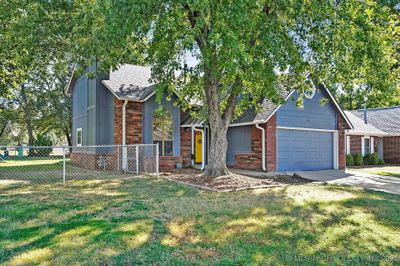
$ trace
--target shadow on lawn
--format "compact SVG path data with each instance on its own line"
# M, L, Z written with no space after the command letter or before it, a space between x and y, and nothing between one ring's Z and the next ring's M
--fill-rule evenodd
M242 264L299 264L299 259L328 258L339 265L341 256L385 256L393 255L400 247L400 240L395 238L399 227L400 197L383 193L366 193L348 188L324 186L299 186L279 189L230 193L214 193L198 190L164 180L151 178L127 180L76 182L65 188L38 186L28 194L21 193L29 190L0 188L0 263L33 263L50 262L54 264L68 264L79 262L85 264ZM325 193L316 193L327 200L308 200L315 189ZM344 198L331 200L335 194Z

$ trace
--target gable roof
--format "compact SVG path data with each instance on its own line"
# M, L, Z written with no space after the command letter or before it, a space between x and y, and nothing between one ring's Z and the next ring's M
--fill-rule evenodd
M391 135L396 134L400 134L400 106L394 106L392 107L367 109L367 122L382 131ZM350 112L362 120L364 119L364 110L362 109L356 110Z
M261 111L257 112L253 109L246 110L241 116L233 121L229 126L238 126L255 124L260 123L266 123L289 98L296 90L290 90L284 86L281 86L278 88L280 96L285 100L283 104L277 104L273 102L269 99L264 99L261 104ZM353 125L328 89L322 84L317 86L316 86L331 102L335 111L341 115L347 125L347 129L352 129ZM181 125L185 127L195 124L186 123L190 121L189 119ZM197 124L200 121L196 121Z
M379 136L386 135L386 133L370 124L366 124L363 119L360 118L349 111L345 111L345 113L351 122L353 124L354 128L348 131L348 134L353 135L368 135Z
M151 77L151 68L149 67L140 66L128 64L124 64L114 71L110 72L109 79L107 80L102 80L102 82L117 98L121 100L144 101L149 97L153 95L155 91L155 83L150 81Z
M244 119L240 118L236 120L232 123L232 126L244 124L266 123L277 111L283 104L276 104L272 102L272 101L268 99L264 99L261 112L255 114L255 111L252 111L254 115L253 118L251 115L247 114L244 115ZM322 84L315 87L320 90L330 101L332 105L336 112L340 114L344 120L346 124L348 129L352 129L353 125L335 99L328 89L327 89L325 85ZM286 102L289 98L296 90L289 90L283 86L279 88L279 92L281 96Z

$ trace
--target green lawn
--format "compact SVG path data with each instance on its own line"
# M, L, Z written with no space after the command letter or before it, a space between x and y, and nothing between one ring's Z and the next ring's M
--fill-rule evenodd
M53 156L51 157L38 158L32 157L25 157L21 159L15 158L11 158L0 163L0 179L10 179L28 182L38 184L59 183L63 182L63 161L62 157ZM107 179L121 177L121 173L97 170L96 171L82 168L71 164L69 158L66 161L66 181L85 179Z
M388 264L400 263L400 196L376 192L366 192L357 189L315 184L231 193L219 193L207 192L153 177L107 180L75 181L64 187L59 184L45 185L23 185L6 181L0 182L0 264L10 265L33 264L60 265L80 264L91 265L121 265L142 264L165 265L189 265L276 264L280 265L315 264L379 264L378 258L389 259Z
M386 176L396 177L400 178L400 166L387 165L385 166L370 167L360 168L355 168L351 170L357 171L364 172L377 175Z
M390 172L382 171L373 172L376 173L374 174L385 176L389 176L396 177L400 178L400 173Z

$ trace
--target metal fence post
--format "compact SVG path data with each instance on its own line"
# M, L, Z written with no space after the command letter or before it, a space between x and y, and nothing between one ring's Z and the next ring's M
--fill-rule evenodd
M139 146L138 144L134 145L136 146L136 174L140 173L139 172L139 149L138 151Z
M117 165L118 163L117 167L117 171L120 172L120 146L117 146Z
M64 146L63 151L63 185L65 185L66 181L66 149Z
M156 146L156 174L158 177L159 173L159 143L157 143Z

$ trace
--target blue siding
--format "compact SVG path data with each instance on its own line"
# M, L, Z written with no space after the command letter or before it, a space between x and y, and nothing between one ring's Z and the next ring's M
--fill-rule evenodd
M114 141L113 136L114 130L113 126L114 122L114 97L110 91L101 83L101 80L105 78L105 76L101 76L97 78L89 80L86 75L88 72L92 72L96 70L96 65L94 64L85 70L85 72L76 82L72 91L73 104L72 131L72 141L73 145L76 145L76 128L82 128L83 140L83 145L98 145L113 144Z
M242 126L238 127L229 127L227 135L228 141L227 160L227 164L229 165L233 165L235 157L234 159L236 153L242 153L251 152L251 126Z
M328 103L324 105L321 105L320 101L323 97L322 93L318 89L315 95L312 99L304 99L304 109L302 110L298 109L294 101L289 100L278 110L276 114L277 120L277 126L288 127L314 128L321 129L326 129L335 130L337 127L336 111L331 106L332 103ZM294 92L293 96L296 100L299 95L298 92Z
M176 96L174 95L171 101L167 101L165 97L163 97L161 102L159 105L156 101L156 96L154 95L144 103L143 126L142 132L143 136L143 144L153 144L152 128L152 124L153 114L154 110L158 108L161 105L172 113L173 119L174 120L173 125L174 130L173 131L174 140L173 147L173 156L180 156L180 109L172 104L175 99L176 101Z
M96 110L96 145L107 145L114 144L114 96L101 82L102 79L105 79L105 76L100 76L97 80Z
M72 144L76 146L76 132L77 128L82 128L83 140L83 144L86 145L87 141L87 79L85 76L81 76L76 82L73 88L72 93L73 102L72 107Z
M333 169L333 133L329 132L306 131L300 130L290 130L278 129L277 131L278 171L297 171L312 170Z

